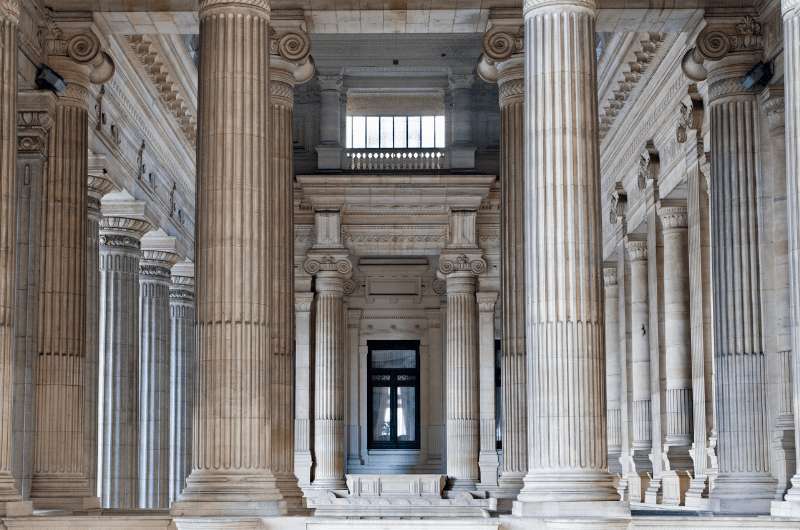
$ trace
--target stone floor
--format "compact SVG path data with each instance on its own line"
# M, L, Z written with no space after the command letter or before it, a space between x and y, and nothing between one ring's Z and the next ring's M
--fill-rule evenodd
M580 529L658 530L671 529L727 529L734 530L800 529L800 520L790 520L768 517L717 517L710 515L694 515L683 512L661 512L657 515L653 515L654 510L634 508L631 520L607 521L583 519L527 519L504 516L490 518L405 520L352 519L332 519L308 517L240 518L206 518L202 519L180 518L174 520L166 513L145 514L122 513L91 516L67 516L45 515L4 519L2 529L39 530L75 529L144 530L158 529L173 530L209 530L224 529L247 530L485 530Z

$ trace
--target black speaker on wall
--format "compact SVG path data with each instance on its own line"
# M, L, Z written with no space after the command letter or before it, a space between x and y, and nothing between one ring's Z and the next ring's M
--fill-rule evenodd
M37 70L36 83L39 88L45 90L50 90L60 95L66 90L66 83L63 77L48 66L42 63Z

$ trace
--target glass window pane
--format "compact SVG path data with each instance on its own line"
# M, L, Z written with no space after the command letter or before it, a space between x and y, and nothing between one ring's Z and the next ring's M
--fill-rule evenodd
M445 127L445 116L441 116L436 116L435 121L435 148L446 148Z
M390 148L394 147L393 136L393 117L380 117L380 148Z
M352 117L347 115L346 120L346 148L352 148Z
M376 441L391 441L391 419L390 396L390 388L386 387L373 387L372 392L372 427L373 425L372 439Z
M394 117L394 148L407 148L407 117Z
M408 148L421 148L420 125L421 121L419 116L412 117L408 117Z
M412 369L416 367L416 352L413 350L373 350L371 363L373 368L390 369Z
M422 119L421 148L431 148L435 147L435 116L423 116Z
M416 441L416 389L413 387L397 387L397 441Z
M353 139L352 148L357 149L362 149L366 147L366 144L365 140L366 136L366 121L364 116L355 116L353 119Z
M376 116L371 116L366 118L366 123L367 137L366 148L380 148L379 135L379 118Z

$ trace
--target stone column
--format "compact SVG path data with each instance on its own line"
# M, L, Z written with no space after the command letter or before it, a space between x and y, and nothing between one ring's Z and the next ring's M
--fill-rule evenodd
M663 235L663 283L665 343L666 407L666 430L664 442L663 504L683 505L684 496L689 485L690 473L693 469L690 451L693 438L692 433L693 417L691 357L688 240L688 214L686 206L662 201L658 211L661 220Z
M294 231L293 216L293 149L292 123L295 83L307 81L313 74L313 65L309 60L310 41L307 34L298 28L279 28L274 38L274 48L278 53L271 56L270 80L271 94L270 106L271 137L271 173L269 182L270 216L284 221L271 224L268 234L269 246L270 315L271 387L272 418L271 427L272 449L271 463L278 487L291 514L303 510L302 493L293 472L294 435L293 370L294 339L293 334Z
M716 367L716 401L719 418L719 473L710 496L713 510L720 513L747 514L767 512L774 495L776 481L770 475L768 447L766 358L764 354L759 279L757 199L756 186L760 150L757 123L758 104L755 91L744 87L741 80L753 65L761 59L761 24L749 16L712 19L697 39L697 47L689 51L684 61L684 72L693 80L707 77L712 161L711 216L714 319L714 343Z
M194 408L197 364L196 357L196 321L194 283L194 264L187 260L178 263L172 267L169 294L170 328L169 394L169 503L174 502L183 490L191 468L192 417Z
M352 273L352 265L346 255L310 254L304 265L305 272L315 276L316 310L314 373L314 444L315 466L313 488L321 490L345 490L345 443L344 439L345 407L345 395L344 380L346 369L346 326L343 300L345 283Z
M312 420L311 416L312 382L312 365L311 358L312 348L311 313L314 296L313 292L295 292L295 303L295 436L294 459L294 474L298 479L300 488L307 489L311 484L311 474L313 462L311 452Z
M472 255L441 255L439 265L439 274L446 278L447 284L446 348L445 359L446 383L446 454L448 485L453 490L474 490L479 478L479 450L480 446L479 425L479 379L477 311L475 294L478 274L485 271L486 265L480 254Z
M617 281L617 268L616 263L604 265L604 288L606 367L607 410L608 448L608 454L609 472L620 475L622 471L620 461L622 448L621 425L621 412L620 408L622 383L621 370L619 320L619 289Z
M343 79L341 75L319 75L318 79L320 87L320 144L316 149L318 157L318 169L325 170L339 170L341 166L342 148L342 97Z
M86 270L88 114L90 84L107 82L114 73L114 64L102 50L99 39L90 29L73 31L60 31L50 36L47 46L50 51L49 65L67 80L67 87L56 103L54 126L50 139L47 178L43 188L39 296L39 353L35 370L36 391L35 402L36 431L34 443L34 468L31 486L31 497L36 507L75 510L98 507L97 497L89 488L89 463L84 452L86 327L87 274Z
M16 295L14 321L15 335L13 401L13 425L12 458L13 474L19 484L22 498L29 500L33 467L33 450L35 430L34 405L35 393L34 368L38 352L39 282L42 192L47 169L48 137L52 126L56 97L53 93L41 91L25 91L17 95L17 138L16 195L17 220L16 229ZM3 505L0 499L0 514Z
M628 478L631 502L645 502L644 496L649 484L649 475L652 471L652 465L649 458L652 446L651 419L651 392L650 355L649 336L650 332L648 294L648 242L646 236L639 234L631 234L626 237L626 247L630 263L630 306L631 346L631 383L632 387L631 420L632 437Z
M486 82L498 82L501 125L500 151L501 209L501 235L502 339L501 382L503 419L502 431L503 461L499 483L503 491L515 497L522 488L527 466L527 420L525 386L525 322L524 293L523 228L524 98L524 63L521 19L518 25L499 25L490 29L484 37L484 55L478 69L479 74Z
M87 200L88 213L86 259L87 294L86 309L86 355L85 360L86 386L84 412L84 452L89 472L89 488L93 495L98 495L98 416L99 376L98 372L99 360L100 309L99 224L102 217L101 206L101 199L114 190L115 186L103 168L92 167L94 161L90 161L90 166L87 182L88 195Z
M286 511L271 468L271 407L270 338L269 233L272 224L291 222L270 215L269 184L271 174L269 113L270 109L269 71L270 15L269 0L202 0L199 5L201 53L199 80L197 266L198 384L193 441L193 467L185 489L172 509L173 515L275 515Z
M100 333L99 342L100 406L100 451L99 474L101 499L103 508L129 509L138 507L138 471L139 395L139 305L140 239L150 228L145 203L133 200L125 191L107 195L102 204L103 216L100 222L99 268L100 272Z
M800 313L800 67L800 0L782 0L784 52L785 122L787 193L788 236L792 327L793 371L793 386L795 441L800 440L800 395ZM800 473L796 473L792 479L792 486L786 495L786 502L773 502L771 511L773 515L791 516L796 517L800 516ZM796 443L796 456L800 462L800 444Z
M138 507L144 509L165 509L169 507L170 401L170 304L171 267L178 261L176 238L167 235L162 229L146 233L141 242L142 254L139 271L139 370L138 461Z
M4 72L0 79L0 176L0 211L3 215L0 219L0 503L18 502L21 498L13 472L15 463L12 445L13 418L12 413L15 381L14 332L16 253L16 181L17 133L17 37L20 6L18 0L0 0L0 72ZM2 503L0 511L6 514L7 507Z
M472 123L473 111L472 89L475 79L472 73L463 75L450 75L449 82L450 98L452 102L450 125L452 142L450 146L450 167L454 169L469 169L475 167L475 153L476 149L474 140Z
M530 0L525 3L525 59L526 141L525 188L525 268L528 413L529 464L524 486L513 512L519 516L624 516L630 512L620 501L607 465L606 408L605 397L600 216L599 165L595 39L596 4L590 0Z
M479 359L479 388L480 444L479 462L480 476L479 488L496 488L498 484L498 473L499 461L496 438L495 375L495 308L498 296L496 292L480 292L476 294L479 316L478 325Z

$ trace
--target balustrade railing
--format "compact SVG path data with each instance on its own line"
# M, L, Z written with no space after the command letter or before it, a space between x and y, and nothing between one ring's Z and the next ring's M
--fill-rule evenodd
M442 149L347 149L345 152L344 165L343 169L355 171L397 171L420 170L425 171L446 169L448 165L446 151Z

